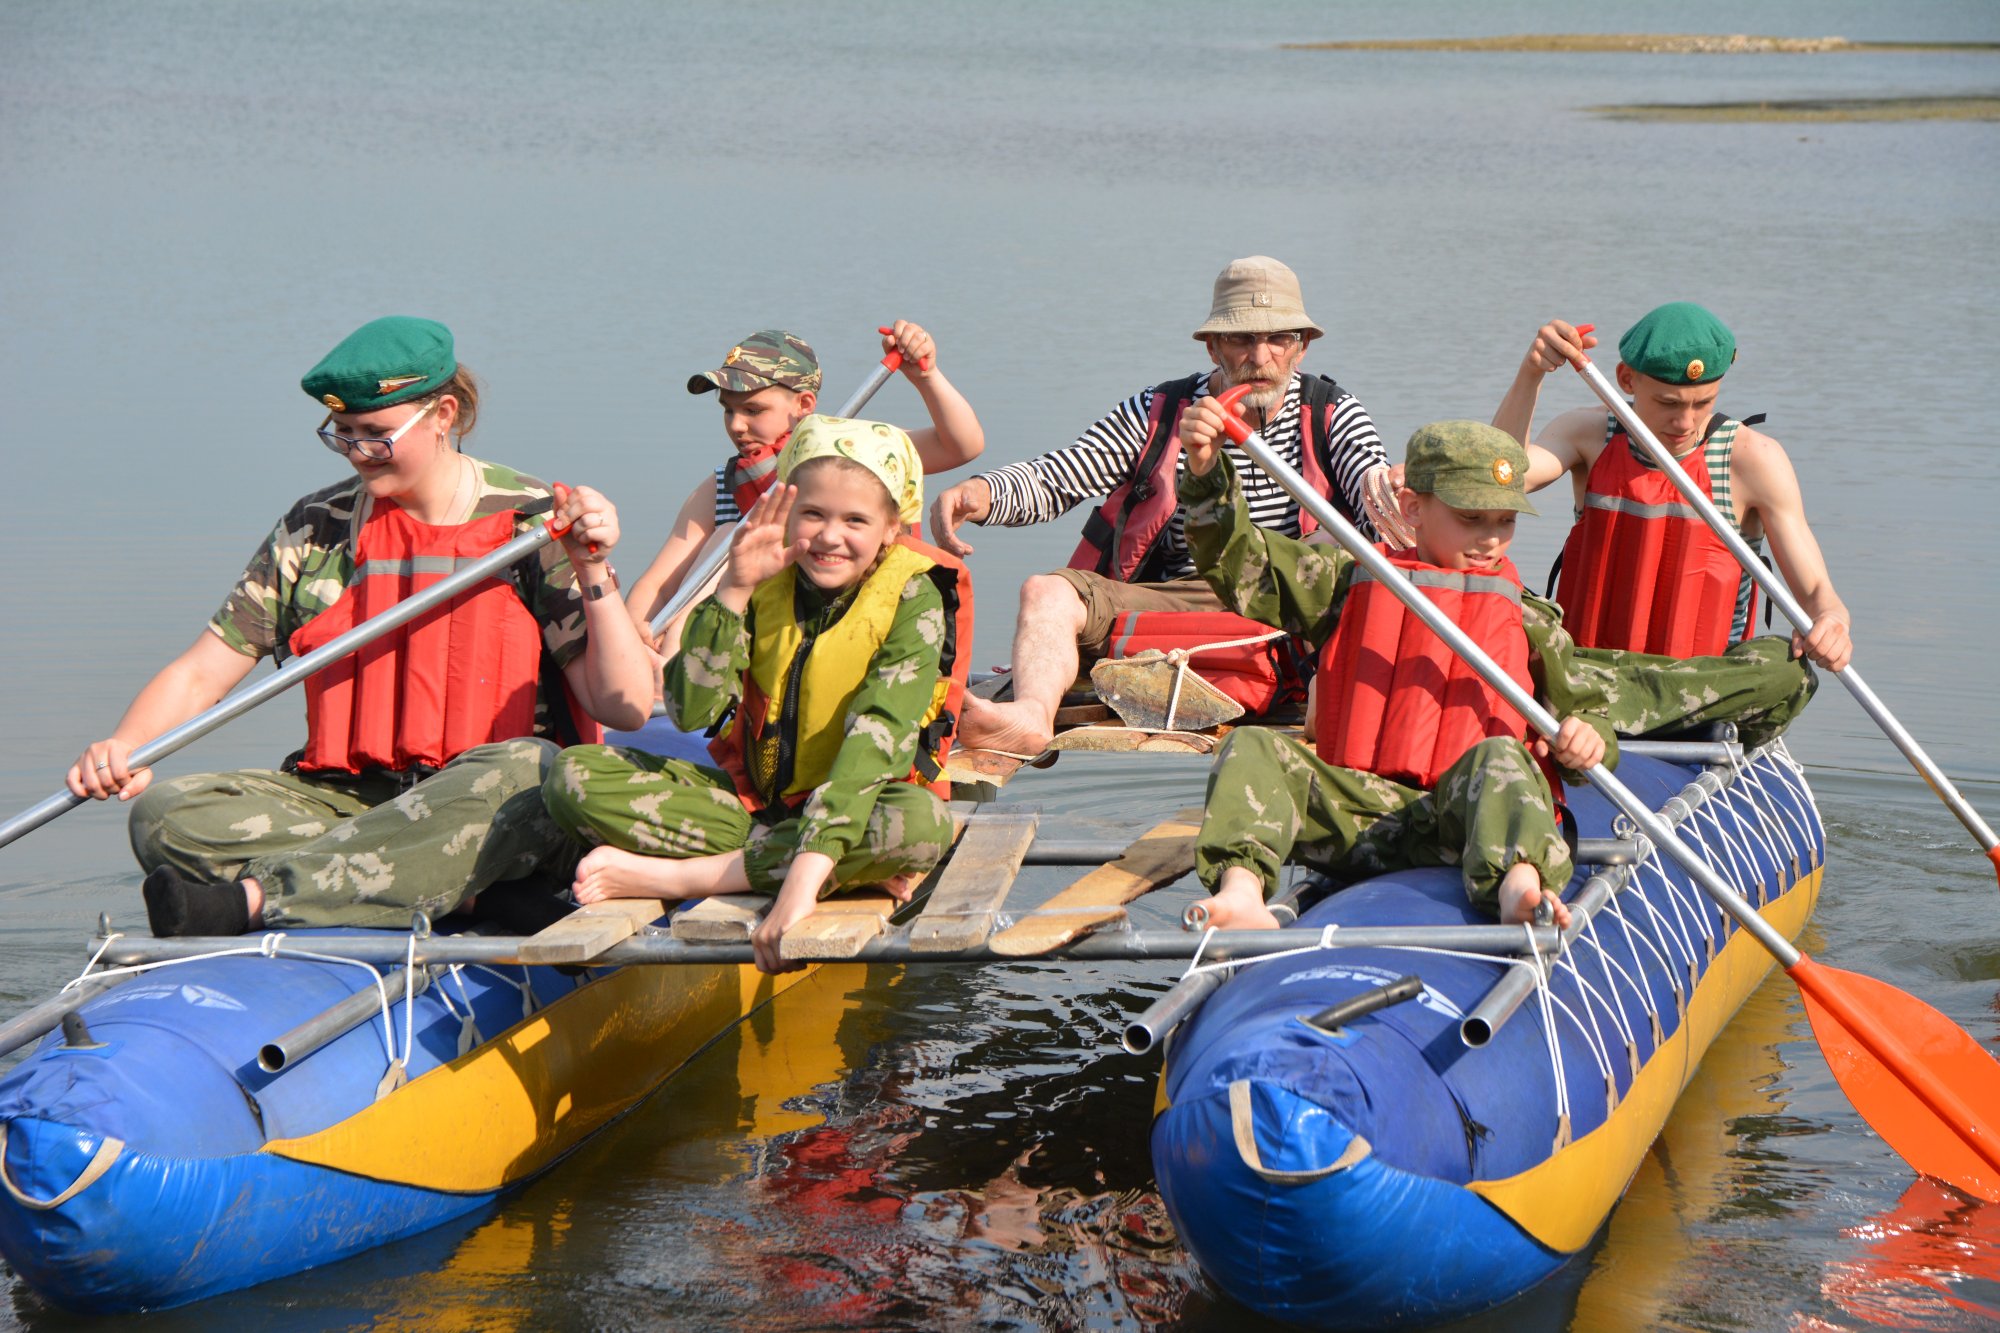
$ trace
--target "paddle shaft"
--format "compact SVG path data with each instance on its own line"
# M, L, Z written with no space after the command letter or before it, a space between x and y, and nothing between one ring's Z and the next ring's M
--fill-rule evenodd
M559 532L545 522L424 590L293 661L256 684L240 690L195 717L133 749L127 762L132 771L146 768L287 689L299 681L500 572L549 543ZM91 799L63 789L0 826L0 847Z
M712 549L683 577L675 592L650 621L650 628L655 635L661 633L669 621L689 605L728 556L730 544L725 541ZM887 354L857 390L839 409L836 415L842 418L852 418L901 367L903 357L898 350Z
M1780 611L1802 634L1810 631L1813 622L1781 577L1756 556L1735 527L1730 524L1682 466L1637 415L1614 384L1586 357L1575 369L1623 426L1629 438L1637 442ZM2000 839L1850 664L1836 674L1866 713L1887 736L1970 833L1991 855L2000 850Z

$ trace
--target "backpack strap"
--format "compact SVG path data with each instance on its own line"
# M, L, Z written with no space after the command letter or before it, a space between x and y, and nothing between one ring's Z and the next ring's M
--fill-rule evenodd
M1357 515L1352 509L1345 493L1339 484L1331 452L1330 419L1332 409L1347 393L1332 377L1316 374L1306 374L1301 377L1300 414L1302 448L1311 450L1328 485L1328 498L1346 519L1372 538L1379 537L1367 515Z

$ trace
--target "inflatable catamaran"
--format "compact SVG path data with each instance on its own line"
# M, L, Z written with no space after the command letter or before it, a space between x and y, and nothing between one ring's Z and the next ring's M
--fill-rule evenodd
M1187 873L1198 812L1182 812L1122 849L1036 839L1037 815L1013 804L965 805L966 831L915 917L891 921L886 898L830 902L795 947L823 960L973 963L1023 957L1194 958L1190 976L1127 1039L1142 1048L1172 1031L1153 1145L1161 1189L1184 1239L1211 1278L1244 1304L1298 1322L1344 1327L1427 1322L1501 1304L1562 1266L1600 1227L1705 1048L1769 963L1595 797L1586 797L1572 928L1493 926L1472 914L1451 871L1384 876L1327 897L1288 930L1210 934L1131 930L1121 905ZM103 1313L174 1305L337 1260L470 1213L544 1170L654 1090L695 1051L803 975L764 977L743 963L754 906L721 899L652 925L626 916L617 943L573 946L590 970L521 963L528 940L476 935L319 931L218 942L99 938L88 978L38 1017L48 1036L0 1085L0 1254L33 1288L64 1308ZM1804 926L1817 891L1824 836L1802 777L1782 751L1636 745L1622 765L1629 780L1788 936ZM1021 863L1102 864L1039 909L1007 916L1005 894ZM1005 766L972 752L962 762L997 787ZM1125 743L1130 731L1108 726L1072 748ZM1379 989L1414 974L1406 1002L1382 1005Z

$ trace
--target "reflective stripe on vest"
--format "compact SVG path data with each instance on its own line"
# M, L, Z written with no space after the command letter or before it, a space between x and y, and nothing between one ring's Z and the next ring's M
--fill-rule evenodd
M795 615L797 570L793 565L757 587L749 604L755 637L735 716L728 728L710 744L710 755L731 777L745 806L754 811L773 804L797 805L825 780L847 734L848 713L874 656L888 636L909 579L927 574L943 596L945 611L939 675L923 718L917 758L904 780L927 783L948 799L949 790L940 777L958 717L968 669L973 603L969 576L960 561L906 534L891 547L857 589L845 613L810 639Z
M303 770L355 772L441 766L475 746L534 734L542 652L541 629L511 582L497 575L310 676L306 684L308 739L298 766ZM439 581L460 566L490 553L515 536L517 514L510 510L446 528L419 523L392 501L378 502L356 538L356 567L350 583L332 604L291 635L291 650L302 655Z
M1623 431L1614 431L1588 473L1582 514L1565 543L1558 594L1566 628L1580 646L1634 650L1683 658L1719 654L1727 648L1737 621L1743 573L1729 549L1680 495L1671 478L1639 459ZM1726 469L1738 423L1725 421L1704 447L1678 462L1704 495L1715 498L1714 469Z
M1332 764L1374 773L1425 790L1473 745L1488 737L1525 737L1526 721L1388 590L1359 569L1349 586L1334 637L1323 652L1317 683L1316 746L1321 757ZM1377 547L1523 688L1533 690L1528 670L1529 647L1522 619L1520 578L1510 561L1491 574L1447 570Z

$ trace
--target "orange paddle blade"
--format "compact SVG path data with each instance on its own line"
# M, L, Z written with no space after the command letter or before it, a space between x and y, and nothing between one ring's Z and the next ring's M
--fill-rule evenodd
M1804 956L1787 973L1799 986L1816 1037L1843 1092L1880 1137L1919 1172L1979 1198L2000 1203L2000 1062L1968 1033L1933 1007L1877 979L1824 966Z

